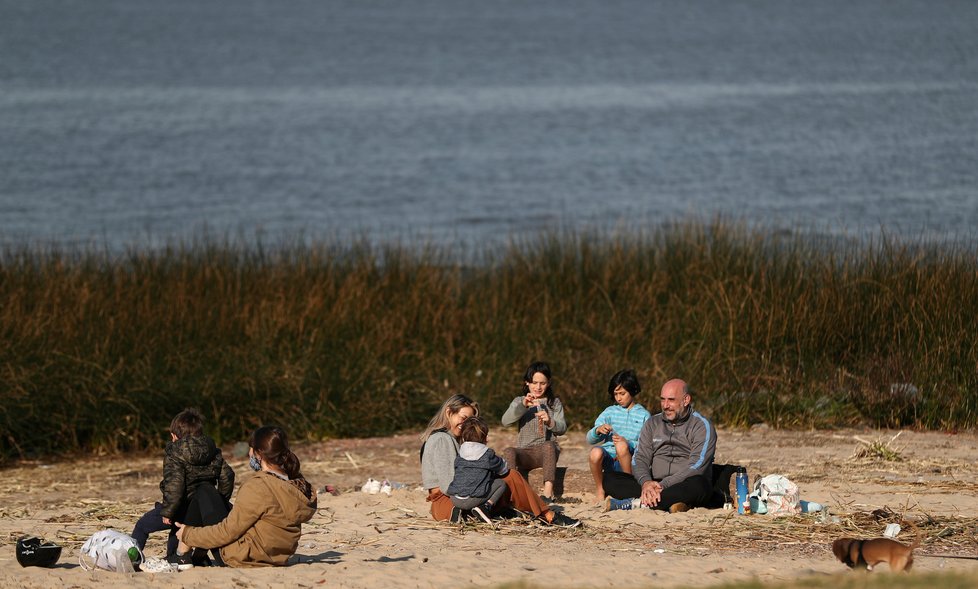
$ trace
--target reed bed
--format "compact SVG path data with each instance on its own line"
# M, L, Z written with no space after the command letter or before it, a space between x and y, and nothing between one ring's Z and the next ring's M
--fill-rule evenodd
M731 222L677 224L620 237L556 233L480 254L476 263L460 263L453 251L392 245L243 245L216 239L118 255L97 251L8 246L0 258L0 459L81 451L109 452L160 446L171 416L188 405L200 408L207 418L207 431L221 443L239 440L260 423L281 423L298 439L378 435L420 428L449 393L463 391L497 415L520 390L523 368L533 359L549 360L571 423L587 425L608 402L605 383L620 367L636 368L647 392L639 399L654 407L658 385L678 375L694 385L697 404L721 425L738 426L764 422L776 427L827 427L856 424L946 429L974 427L978 418L978 346L978 263L970 243L914 243L883 237L873 241L827 241L803 234L772 234Z

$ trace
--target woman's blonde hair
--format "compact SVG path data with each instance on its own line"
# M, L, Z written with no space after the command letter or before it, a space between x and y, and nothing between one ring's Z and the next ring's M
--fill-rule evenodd
M457 413L466 407L472 408L475 416L479 416L479 404L464 395L456 394L448 398L430 421L426 429L420 438L424 443L436 430L449 428L449 416Z

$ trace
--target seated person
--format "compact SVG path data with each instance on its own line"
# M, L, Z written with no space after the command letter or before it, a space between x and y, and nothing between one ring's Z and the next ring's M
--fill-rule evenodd
M488 523L491 523L489 515L508 488L504 478L509 470L506 461L496 455L492 449L487 446L489 427L480 417L473 416L464 420L460 427L460 436L461 444L455 461L454 478L446 490L455 506L462 510L470 510Z
M518 424L517 447L507 447L502 454L508 465L524 473L540 467L543 471L543 498L551 502L554 498L554 486L560 449L556 438L566 432L567 428L562 402L553 391L550 366L544 362L533 362L525 372L522 394L514 399L502 417L502 424L506 426Z
M683 380L673 379L663 385L660 395L662 412L651 417L643 426L635 454L633 477L615 472L605 473L604 488L609 497L605 502L605 509L629 509L634 505L630 498L640 498L643 506L674 512L683 512L693 507L709 505L713 495L712 474L716 442L716 432L710 421L692 408L691 389Z
M592 476L595 482L598 503L605 501L605 490L603 484L603 472L610 471L632 474L632 456L643 426L650 417L650 413L635 400L641 391L641 386L633 370L621 370L612 377L608 386L608 395L612 404L603 411L595 421L595 426L587 432L586 438L589 445L601 444L592 448L589 455L589 464Z

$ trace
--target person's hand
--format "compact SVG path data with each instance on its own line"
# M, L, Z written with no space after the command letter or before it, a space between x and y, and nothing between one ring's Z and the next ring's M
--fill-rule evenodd
M612 425L606 423L596 428L596 432L600 435L606 435L613 431Z
M177 528L176 535L179 541L183 542L183 537L185 526L186 525L178 522L173 522Z
M619 435L613 432L612 433L612 441L617 444L626 441L626 439Z
M536 413L537 420L544 425L550 425L551 421L550 417L547 411L541 410Z
M163 524L168 525L172 525L172 523L171 519L166 517L162 517L162 520Z
M660 502L662 487L657 481L648 481L642 484L641 504L650 507L654 507Z
M527 408L532 407L536 405L536 398L532 397L529 395L525 395L522 401L523 405Z

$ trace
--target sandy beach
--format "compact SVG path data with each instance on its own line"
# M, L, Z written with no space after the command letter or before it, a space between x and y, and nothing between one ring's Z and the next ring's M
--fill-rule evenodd
M548 528L531 521L505 520L494 526L472 523L461 525L431 521L420 481L417 435L338 440L296 446L305 473L315 486L334 485L340 495L321 494L318 515L306 526L293 565L285 569L197 568L186 572L127 575L79 567L80 544L98 529L111 528L129 533L136 519L159 498L162 453L133 456L87 456L53 462L22 462L4 470L0 485L0 586L44 587L201 586L276 587L392 587L491 586L517 581L543 586L700 587L753 578L766 582L816 576L853 574L831 556L830 541L839 536L871 537L881 535L887 523L915 523L922 536L913 571L976 571L978 561L947 558L940 555L978 555L978 483L978 435L965 433L857 430L788 432L756 428L750 431L720 430L716 462L747 464L751 480L766 474L784 474L801 487L802 498L828 505L838 523L822 523L813 515L774 517L701 509L675 515L648 510L603 513L595 507L582 430L564 437L559 465L566 468L563 494L554 507L585 522L579 530ZM14 544L23 535L37 535L64 546L60 564L54 569L22 568L16 563ZM362 494L359 487L370 477L403 483L391 496ZM247 475L247 463L231 444L223 448L240 480ZM165 535L156 534L147 545L146 556L164 556ZM490 435L490 444L499 450L513 442L512 433L498 430ZM897 460L885 460L876 452L858 455L871 445L895 450ZM909 543L915 537L911 525L904 525L898 539ZM539 488L538 470L529 480Z

